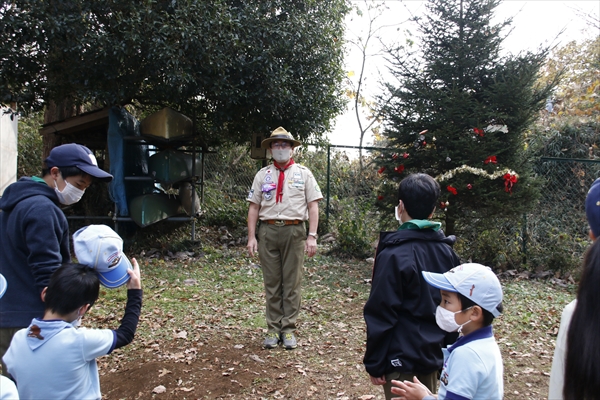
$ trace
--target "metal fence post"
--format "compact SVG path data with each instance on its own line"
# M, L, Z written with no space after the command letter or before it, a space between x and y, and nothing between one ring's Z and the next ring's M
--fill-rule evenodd
M327 147L327 188L326 209L326 216L327 226L329 226L329 222L330 200L330 151L331 147L329 144Z
M527 216L524 212L523 216L522 237L522 251L523 255L522 260L523 264L527 264Z

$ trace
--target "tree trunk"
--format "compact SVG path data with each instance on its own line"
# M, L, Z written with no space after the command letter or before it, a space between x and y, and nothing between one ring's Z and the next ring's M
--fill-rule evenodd
M455 218L447 213L445 221L445 228L444 232L447 236L450 235L454 235L455 233Z
M44 125L64 120L71 117L78 115L83 112L83 107L74 105L71 99L65 99L58 103L51 101L47 104L44 113L44 119L43 123ZM43 135L43 148L42 161L46 159L52 148L62 144L62 139L59 135L52 133Z

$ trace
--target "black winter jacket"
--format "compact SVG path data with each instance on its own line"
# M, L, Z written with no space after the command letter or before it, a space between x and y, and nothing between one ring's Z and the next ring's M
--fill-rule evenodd
M456 334L448 334L437 326L435 319L435 311L441 300L440 291L428 285L422 276L421 271L427 271L443 273L460 264L460 260L451 247L457 239L453 236L446 237L442 230L435 231L431 229L406 229L393 232L381 232L373 270L372 285L370 295L364 307L364 314L367 330L366 350L363 362L367 371L371 376L380 377L395 371L406 373L431 373L442 368L443 358L441 347L456 340Z
M58 206L59 202L55 190L44 183L37 182L28 177L24 177L7 187L0 201L0 271L7 280L7 291L0 300L0 328L26 328L34 317L43 317L44 305L40 297L41 290L48 285L51 274L63 263L71 261L68 222L63 212Z

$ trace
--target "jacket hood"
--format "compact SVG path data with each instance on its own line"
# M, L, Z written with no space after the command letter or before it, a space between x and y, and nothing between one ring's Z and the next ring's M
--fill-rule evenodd
M381 232L380 236L379 245L381 247L396 246L408 241L417 240L436 241L445 243L451 246L453 246L456 241L456 237L453 235L446 236L442 230L434 231L431 229L405 229L401 230L388 232Z
M54 189L43 183L37 182L29 177L22 177L16 182L8 186L0 199L0 209L6 211L10 211L20 202L30 197L41 195L47 197L55 203L59 204L56 194Z
M27 335L26 340L30 349L34 351L46 343L53 337L63 330L68 328L74 329L72 325L62 320L41 320L34 318L31 324L27 329Z

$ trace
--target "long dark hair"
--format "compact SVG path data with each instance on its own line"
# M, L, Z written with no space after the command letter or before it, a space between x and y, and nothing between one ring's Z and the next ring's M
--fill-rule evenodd
M600 399L600 312L598 308L600 304L600 240L596 240L586 253L577 296L577 303L568 330L563 395L565 400L577 400Z

